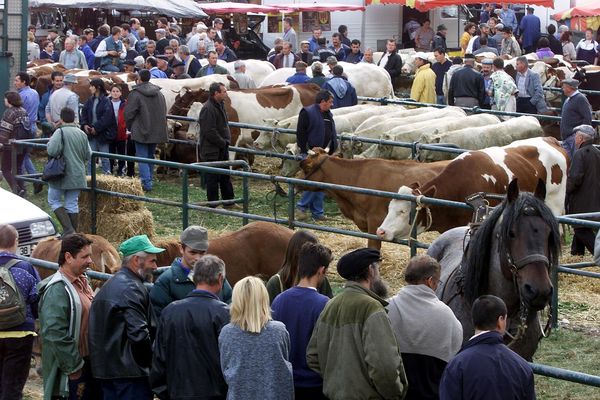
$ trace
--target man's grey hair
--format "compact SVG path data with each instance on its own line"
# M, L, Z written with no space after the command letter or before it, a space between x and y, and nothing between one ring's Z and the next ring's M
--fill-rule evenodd
M133 254L125 257L124 256L122 261L123 265L128 266L133 258L137 256L143 259L147 257L148 255L149 254L143 251L139 251L139 252Z
M245 63L243 61L239 60L236 60L234 64L234 69L237 71L241 69L241 68L245 66Z
M318 72L318 73L322 73L323 69L323 64L317 61L312 64L311 68L313 72L313 73Z
M186 55L190 55L190 50L188 46L186 45L182 45L178 47L178 51Z
M274 45L283 44L283 38L279 37L274 40Z
M519 56L516 61L518 62L525 63L523 64L528 65L528 59L524 56Z
M371 52L369 53L374 53L374 50L373 49L369 47L370 48L366 48L364 52L364 53Z
M174 44L177 47L179 47L179 41L176 39L171 39L169 42L169 46L173 47Z
M596 138L597 133L595 129L592 126L584 124L585 125L580 125L574 128L574 130L577 134L581 134L587 140L595 140Z
M152 40L149 40L146 45L146 46L151 45L156 45L156 41Z
M225 264L223 260L214 255L205 255L196 262L193 267L193 281L197 286L200 282L211 286L219 283L218 279L220 274L225 280Z

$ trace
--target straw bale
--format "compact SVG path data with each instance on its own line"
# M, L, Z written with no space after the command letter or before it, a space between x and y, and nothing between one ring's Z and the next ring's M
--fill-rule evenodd
M127 213L134 211L139 211L143 209L143 202L136 200L122 198L101 194L97 194L97 215L102 215L108 213L112 214ZM97 175L96 180L97 188L110 191L140 196L144 195L139 179L109 176L110 175ZM91 208L91 192L82 191L79 198L79 202L80 208ZM91 177L87 176L88 186L91 186Z
M96 234L102 236L114 245L118 245L123 241L133 236L145 234L152 238L155 234L153 216L151 212L145 208L140 210L123 213L107 213L99 214L97 220L97 230ZM91 233L91 219L89 209L80 209L79 231L86 233Z

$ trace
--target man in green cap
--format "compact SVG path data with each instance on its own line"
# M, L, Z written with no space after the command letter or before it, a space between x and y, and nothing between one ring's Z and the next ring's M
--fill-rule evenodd
M165 250L155 247L146 235L137 235L123 242L119 248L123 261L121 270L108 280L95 297L91 307L89 323L89 343L93 377L101 380L104 398L123 400L124 399L151 400L153 397L148 378L152 355L152 341L150 333L150 305L149 294L143 283L150 280L152 273L157 267L157 254Z

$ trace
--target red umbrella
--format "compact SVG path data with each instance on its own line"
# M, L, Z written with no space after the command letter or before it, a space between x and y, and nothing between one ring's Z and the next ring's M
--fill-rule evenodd
M596 1L586 3L576 7L570 8L566 10L561 11L552 15L552 18L556 20L562 20L569 19L575 17L589 17L600 16L600 4Z

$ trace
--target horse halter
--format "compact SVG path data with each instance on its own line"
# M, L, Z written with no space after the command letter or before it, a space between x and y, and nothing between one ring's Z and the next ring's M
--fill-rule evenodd
M325 155L325 157L308 173L304 178L304 180L306 180L319 170L324 163L328 160L329 156L327 155Z

